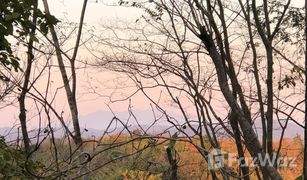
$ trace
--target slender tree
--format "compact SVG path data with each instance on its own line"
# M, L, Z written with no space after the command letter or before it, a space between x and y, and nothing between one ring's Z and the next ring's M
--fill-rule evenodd
M283 87L291 85L295 86L295 78L282 79L284 74L279 75L279 86L272 80L278 76L273 70L284 69L283 64L279 67L273 64L281 59L285 62L291 64L294 69L301 68L279 51L279 46L288 47L288 42L293 40L288 32L296 30L297 24L291 24L299 19L301 15L294 13L289 1L278 2L256 1L237 1L239 6L234 6L235 2L228 3L223 1L185 1L161 0L149 3L151 4L131 2L131 6L144 9L148 16L144 16L137 20L138 24L143 18L145 23L157 31L148 32L146 28L139 31L131 27L127 27L128 34L134 31L134 36L130 38L121 37L115 28L110 28L116 40L108 37L106 41L101 38L96 42L111 47L114 52L114 56L101 58L102 64L114 70L127 73L136 83L142 92L148 96L145 89L148 88L143 81L144 78L153 79L157 85L165 88L174 103L178 105L189 127L190 124L187 111L175 91L185 92L195 106L199 120L204 122L199 124L205 131L200 128L200 134L206 133L212 146L218 148L219 144L217 139L214 135L215 131L210 129L210 115L215 114L214 106L204 93L206 88L201 89L200 82L209 82L199 79L204 67L209 68L213 64L215 74L209 78L215 80L229 109L227 116L231 130L230 132L218 116L213 116L220 124L235 140L239 157L244 159L245 154L244 147L246 147L253 158L265 157L267 153L273 162L274 154L273 143L274 121L279 122L282 129L281 137L277 152L279 156L283 136L289 120L297 121L291 117L294 111L301 111L297 107L300 102L293 106L290 113L283 112L278 104L290 105L282 99L281 91ZM277 169L277 165L274 160L273 166L268 163L259 165L264 179L282 179ZM179 88L180 83L173 84L166 77L171 74L175 76L177 80L182 78L184 83L183 88ZM262 140L258 140L257 130L253 128L255 122L260 120L262 127ZM240 166L243 178L249 180L249 167ZM249 74L253 74L251 81L255 86L245 83L244 75L250 78ZM283 113L287 117L284 125L279 115ZM130 2L120 1L120 5L126 5ZM206 106L213 111L206 114ZM201 46L196 46L197 40L201 40ZM237 39L244 39L243 46ZM242 30L242 34L234 33ZM156 35L160 37L157 39L152 37ZM241 47L241 54L237 53ZM262 63L264 58L267 63ZM201 66L204 61L206 65ZM255 108L260 110L255 112Z
M77 81L76 76L76 72L75 63L78 50L82 33L84 17L87 3L87 0L85 0L83 6L80 18L80 22L78 30L78 32L73 54L71 58L69 58L71 68L72 80L72 86L70 86L70 81L69 81L64 62L62 52L58 38L54 27L52 24L49 26L52 37L52 41L55 48L57 58L65 90L72 118L73 125L74 129L74 134L73 138L75 142L76 145L81 146L82 144L82 140L79 122L78 111L76 97L76 90L77 86L76 85ZM47 0L43 0L45 11L47 15L50 15L50 11L49 9Z
M29 84L32 67L32 63L34 59L33 49L34 43L34 39L30 37L29 40L27 44L27 63L24 76L24 80L19 98L18 97L20 111L19 118L20 121L23 138L24 146L25 144L25 149L27 153L30 153L30 140L28 135L27 126L27 120L26 99L26 95L29 90ZM33 22L31 23L36 24L37 18L36 12L37 12L38 1L35 1L33 13ZM36 31L36 27L37 26L33 25L29 32L33 35L34 35Z
M65 90L67 99L69 105L74 131L73 139L75 144L80 148L82 154L84 150L82 142L82 138L81 133L79 122L77 102L76 95L77 84L76 69L75 64L77 55L79 48L82 33L83 25L87 3L87 0L84 0L82 9L80 19L77 36L73 54L71 57L66 56L69 60L71 69L70 69L72 80L72 84L70 87L70 81L69 81L64 62L61 47L54 27L52 24L49 26L52 37L52 41L55 48L56 54ZM80 170L80 174L84 174L83 179L88 179L88 176L86 174L87 168L86 170L87 161L90 160L82 155L82 158L80 158L80 162L83 164ZM49 9L47 0L43 0L43 2L46 13L50 15L50 11Z
M307 176L307 127L307 107L307 14L306 16L307 10L307 1L305 0L305 34L305 114L304 118L305 122L304 135L304 154L303 171L303 178L304 180Z

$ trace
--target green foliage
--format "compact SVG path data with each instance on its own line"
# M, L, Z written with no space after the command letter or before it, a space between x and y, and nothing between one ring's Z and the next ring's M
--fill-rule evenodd
M121 6L125 6L137 8L143 9L147 15L149 15L150 18L155 21L162 20L163 13L163 9L162 5L157 2L149 1L149 3L145 4L141 2L140 3L135 1L133 1L119 0L118 4ZM147 21L149 21L151 20L145 17L146 16L141 16ZM140 20L138 19L137 19L136 22Z
M122 152L123 151L114 150L110 152L110 156L112 160L113 159L119 158L123 156L126 156L126 153Z
M1 64L8 68L12 67L16 72L19 68L19 61L18 57L14 56L14 53L12 49L12 44L8 40L8 36L13 36L19 40L23 40L27 37L36 42L38 42L36 35L32 33L31 29L35 28L37 24L40 28L40 30L43 34L47 34L48 30L48 25L55 24L59 21L53 16L45 14L38 9L37 8L37 0L2 0L0 6L0 60ZM34 13L37 18L37 22L35 25L33 22L33 17Z
M303 180L303 178L304 180L303 175L299 176L294 180Z
M294 7L290 5L284 15L284 17L280 23L278 30L275 35L275 40L278 42L282 42L283 44L287 43L292 45L296 45L299 51L302 53L304 52L304 29L305 25L304 18L305 16L304 12L304 8L302 8ZM270 23L274 26L271 26L275 28L275 27L279 22L282 15L287 2L286 0L271 0L273 1L268 1L268 10L270 14ZM265 19L264 8L262 4L261 6L257 7L257 11L259 15L260 20L264 26L261 27L265 27ZM263 28L264 31L266 31L266 28Z
M290 74L288 75L286 74L278 83L278 89L281 90L285 87L288 88L291 86L291 87L295 87L296 86L296 82L298 81L302 83L304 83L304 79L303 77L304 73L302 68L298 66L294 66L290 72Z
M171 138L167 148L170 150L172 155L176 152L175 146L177 141L178 134L176 132L173 136L172 134L172 138Z
M304 54L304 45L305 41L304 34L305 20L304 22L305 13L303 8L294 7L290 5L287 10L284 14L282 21L280 21L284 11L287 1L285 0L273 0L268 2L268 10L270 14L270 24L272 24L273 30L279 24L278 28L274 37L274 41L275 41L284 46L287 45L291 47L291 48L295 47L297 52L300 54ZM299 66L293 65L290 74L286 74L278 83L278 89L281 90L285 88L295 87L298 82L303 83L304 81L303 77L304 71L303 73L303 68ZM263 5L258 7L257 11L259 15L260 20L263 25L263 30L266 31L265 24L265 18L264 9Z
M32 161L27 161L27 159L25 155L21 152L14 149L8 146L7 145L3 137L0 137L0 179L32 179L32 177L28 170L34 173L39 166L39 164Z
M123 174L124 179L130 179L143 180L147 179L145 180L158 180L162 179L162 173L157 174L153 174L147 171L140 171L126 170Z

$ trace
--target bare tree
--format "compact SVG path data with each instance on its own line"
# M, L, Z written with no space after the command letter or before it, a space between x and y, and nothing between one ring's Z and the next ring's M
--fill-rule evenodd
M295 42L300 36L293 38L290 34L302 34L292 23L291 14L296 11L290 8L290 1L274 2L263 1L259 6L255 0L237 1L160 0L147 2L118 2L121 4L144 10L144 14L133 24L114 27L105 25L103 35L93 31L88 32L92 38L90 43L82 44L83 23L87 1L84 2L79 23L76 28L77 34L73 52L69 55L62 45L60 37L53 23L47 25L51 33L50 40L46 30L32 26L31 31L33 35L37 29L45 38L38 40L47 45L44 50L34 46L35 38L31 37L27 43L27 64L22 85L18 80L8 80L7 75L0 76L3 81L14 83L14 86L6 86L5 92L16 86L20 88L19 96L20 117L25 147L28 153L27 161L40 160L46 165L33 173L30 167L26 166L28 172L35 178L87 178L97 171L108 176L117 171L112 165L117 161L120 165L122 159L127 159L128 169L132 171L149 172L142 175L147 177L156 172L165 174L165 178L177 179L182 174L181 170L183 161L180 153L175 147L176 143L187 143L193 147L202 159L202 165L211 163L211 150L222 149L223 137L229 138L234 142L237 156L241 160L235 168L226 165L215 169L206 169L206 173L197 178L228 179L235 178L247 180L257 177L259 179L281 179L278 169L278 160L273 158L276 152L278 158L281 153L284 135L290 122L294 122L304 128L297 120L296 114L304 115L303 104L304 100L294 100L293 96L301 98L303 91L284 93L283 89L289 86L295 90L296 82L302 80L301 74L306 72L297 62L288 57L289 49L299 46ZM91 139L82 139L78 113L76 65L78 52L81 45L85 46L98 61L94 63L87 61L85 65L105 69L124 74L135 86L134 91L120 101L128 100L139 93L151 103L153 122L144 127L141 120L135 115L130 103L127 111L129 115L126 120L119 119L115 112L107 128L102 132L102 136ZM31 150L26 121L30 119L27 115L26 100L31 100L35 106L39 126L35 144ZM60 89L64 88L72 119L73 133L63 118L63 112L58 111L54 102ZM63 86L56 88L55 94L51 93L51 78L53 65L49 63L55 53L63 82ZM36 82L44 72L46 76L46 89L42 93L36 86ZM273 130L278 122L281 132L277 148L273 146ZM161 121L169 122L163 132L152 134L150 130ZM57 127L52 124L53 119L59 120L65 134L61 140L56 137ZM37 68L33 63L36 58L45 59L45 63L37 75L32 68ZM245 159L249 154L257 160L257 167L247 167ZM43 0L46 16L53 17L50 12L47 0ZM273 164L260 162L259 158L265 159L268 153ZM152 150L159 153L158 159L147 156ZM44 158L48 157L48 162L38 158L40 153L46 153ZM257 121L261 122L261 137L259 139ZM42 119L46 119L46 128L41 125ZM136 178L125 171L125 177ZM136 125L137 129L131 127L132 120ZM34 58L34 52L42 55ZM102 93L93 88L93 93ZM112 95L108 95L112 103ZM33 21L34 25L36 21L35 15ZM299 59L300 55L293 55Z
M307 15L306 17L307 9L307 1L305 0L305 120L304 118L305 122L304 139L304 152L303 175L302 175L304 180L305 177L307 177L307 144L307 113L306 115L307 109Z
M272 158L274 153L273 146L273 122L278 121L282 129L280 143L277 151L279 155L283 136L289 120L297 122L292 116L294 111L302 111L298 106L303 103L297 102L293 106L284 101L288 95L282 95L281 87L277 88L277 83L272 80L277 77L273 70L274 62L282 61L281 66L275 69L285 69L283 63L290 63L293 68L299 67L279 50L279 45L291 48L289 44L283 43L288 41L286 28L291 29L291 14L290 1L279 3L269 3L265 1L258 6L255 1L224 2L220 1L213 2L209 1L161 1L146 3L131 2L132 7L144 9L147 14L136 21L137 26L115 27L106 27L114 37L100 37L95 34L96 42L112 49L98 52L103 54L103 59L89 47L90 52L101 60L100 65L116 71L128 73L142 93L164 112L164 108L160 105L159 100L154 100L146 90L158 87L164 88L171 100L180 110L187 124L201 139L203 135L209 136L210 143L214 148L219 148L214 121L218 123L229 135L235 139L239 157L245 158L244 148L246 147L253 158L265 157L266 152ZM224 97L229 108L224 115L231 128L227 127L216 112L216 104L212 103L212 92L217 93L216 86L220 89L220 94ZM182 94L186 95L190 101L194 103L199 124L199 129L193 129L187 110L181 98ZM278 164L259 165L264 179L282 179L277 169ZM253 128L254 124L259 118L262 123L262 143L258 139L257 131ZM240 165L243 179L249 179L249 169ZM202 79L204 69L213 67L211 76ZM284 73L280 73L279 77L281 86L289 86L288 82L282 85ZM229 170L221 169L224 179L230 175ZM207 148L202 146L205 151L199 150L205 157ZM129 4L129 2L121 1L121 5ZM279 115L286 116L285 122ZM266 59L266 63L261 63L261 59ZM271 12L278 11L278 16ZM288 111L281 111L283 106ZM126 36L120 35L124 30ZM242 37L243 44L238 41ZM213 172L211 177L216 178ZM213 83L207 85L212 79ZM169 123L175 123L171 119ZM204 127L204 133L200 127ZM127 37L128 33L132 37ZM203 93L208 91L208 95Z
M60 69L68 101L71 113L73 125L74 127L74 134L73 138L75 142L77 145L81 145L82 141L79 123L78 112L77 104L76 99L76 84L77 82L76 77L75 62L77 54L79 47L80 40L82 32L83 23L87 1L84 1L83 9L82 9L79 28L78 35L76 41L75 49L74 50L73 55L70 59L69 57L70 62L72 78L72 86L70 86L70 84L67 73L65 67L62 53L58 38L55 30L53 26L54 25L50 25L50 31L52 35L53 43L56 49L56 52L59 65L59 69ZM50 15L49 7L48 6L48 1L44 0L44 6L46 13Z
M29 90L29 84L32 67L32 63L34 59L33 48L34 43L34 39L30 37L29 36L29 41L27 44L27 63L24 76L24 81L22 86L20 96L18 97L20 112L19 117L23 138L23 140L26 152L29 154L31 150L30 147L30 140L28 134L27 126L26 103L25 104L26 95ZM37 19L36 14L37 7L38 5L38 1L35 2L35 7L33 15L33 24L36 24ZM32 34L35 34L36 30L36 26L32 26L30 30Z

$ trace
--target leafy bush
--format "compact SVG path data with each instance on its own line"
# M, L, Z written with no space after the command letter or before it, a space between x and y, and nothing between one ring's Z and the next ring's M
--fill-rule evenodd
M34 163L33 161L28 161L26 155L22 152L14 149L6 144L5 141L4 137L0 136L0 179L32 179L33 177L29 171L35 172L38 167L38 163Z

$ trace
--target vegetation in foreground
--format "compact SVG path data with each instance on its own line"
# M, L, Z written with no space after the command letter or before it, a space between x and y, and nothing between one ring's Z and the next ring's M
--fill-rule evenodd
M173 141L166 138L160 138L145 136L112 135L99 142L90 140L85 140L85 150L92 160L86 166L88 170L90 179L112 179L116 180L123 179L127 180L132 179L148 180L171 179L173 169L167 153L167 148L172 148L173 158L176 162L176 175L178 179L211 179L209 175L208 164L195 147L199 142L196 138L193 145L185 140L185 138L177 138ZM46 139L38 148L34 150L31 156L27 157L21 150L17 150L13 147L6 145L3 137L0 141L0 175L2 179L28 179L39 178L52 179L56 177L76 178L80 175L77 167L80 166L78 158L73 155L72 149L77 147L71 147L68 141L59 139L55 140L56 147L59 156L55 158L54 153L55 149L52 144L52 140ZM294 167L283 167L277 168L284 179L291 179L300 175L303 163L303 142L300 136L298 135L292 139L284 139L280 154L281 157L295 158L293 162ZM221 149L224 153L228 153L237 158L236 148L233 140L226 138L221 140ZM239 174L238 163L232 163L232 167L227 167L227 156L224 156L224 162L225 166L232 171ZM251 179L257 179L256 170L251 167ZM220 179L222 177L217 168L216 171ZM59 172L64 173L66 176L60 176ZM277 147L277 142L273 145ZM235 176L231 179L236 179ZM249 157L248 152L246 156Z

